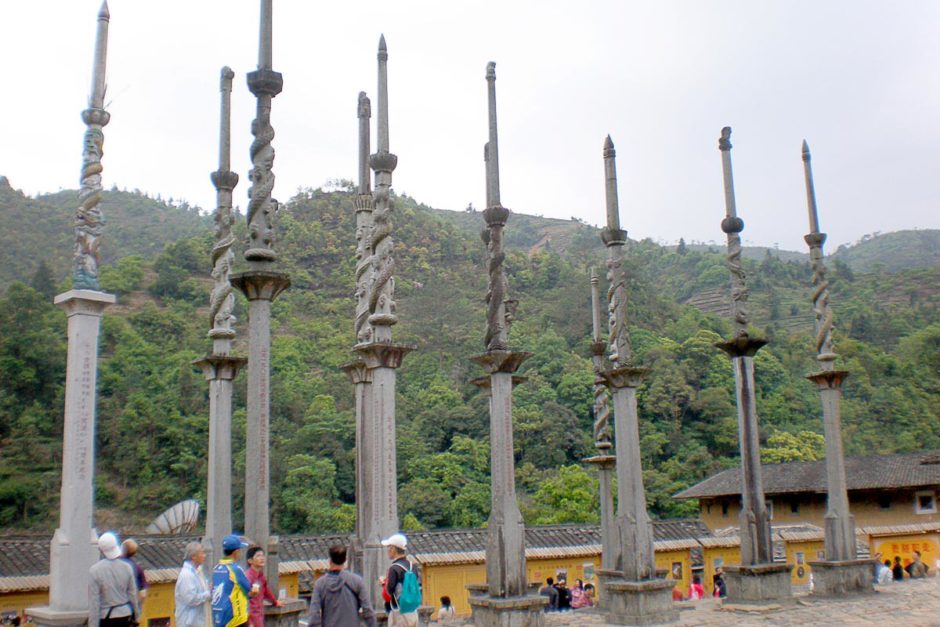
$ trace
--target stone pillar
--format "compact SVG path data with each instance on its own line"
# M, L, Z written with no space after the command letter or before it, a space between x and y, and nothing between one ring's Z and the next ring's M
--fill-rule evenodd
M613 405L618 501L613 536L618 546L608 563L616 561L615 570L601 569L607 599L604 603L608 621L614 624L646 625L673 622L678 619L678 611L673 607L671 594L672 582L656 576L652 524L647 511L641 463L636 393L646 370L634 366L627 316L627 277L623 253L628 234L620 226L615 157L616 153L611 137L607 135L603 149L605 176L607 226L600 236L608 251L608 338L606 345L611 367L604 367L602 359L595 359L597 374L610 391ZM598 328L595 334L595 352L603 352ZM603 444L606 439L595 424L596 439Z
M543 624L543 610L548 598L530 594L527 586L524 525L516 500L513 445L512 396L513 385L523 379L514 375L521 363L533 354L509 349L508 337L516 305L508 296L508 285L503 267L505 255L502 244L503 230L510 214L500 201L495 83L495 62L487 65L486 78L488 85L489 138L485 150L487 193L487 207L483 213L486 227L482 234L488 255L487 325L484 343L487 351L471 359L486 370L488 376L473 382L489 390L491 460L491 512L488 520L486 554L487 594L471 594L470 601L475 625L482 627L535 627Z
M854 518L849 508L841 429L840 404L843 382L849 372L835 369L834 364L837 357L832 340L833 322L823 249L827 234L820 232L809 146L804 139L802 147L810 231L804 238L810 249L814 289L812 297L815 317L815 346L821 370L807 377L818 385L821 398L826 449L827 490L828 494L824 531L825 561L810 561L814 576L814 595L839 595L852 592L873 592L871 561L857 559Z
M79 202L74 221L74 261L71 290L57 296L53 302L65 310L68 321L68 344L63 433L62 475L59 522L51 543L50 554L49 601L48 606L28 608L26 612L37 625L60 626L85 624L88 617L88 570L98 560L97 537L93 521L95 451L96 389L99 328L104 310L116 301L114 296L100 291L98 276L100 239L105 223L99 207L102 190L101 179L104 129L111 117L104 109L108 31L111 16L105 1L98 12L90 107L81 113L86 125Z
M210 175L217 192L217 207L214 213L215 239L211 254L214 284L210 294L209 337L213 343L213 350L208 356L194 362L203 372L209 383L209 463L208 471L206 531L203 542L207 552L207 563L214 564L222 557L221 542L225 535L232 533L231 460L231 425L233 380L247 360L230 355L232 340L237 336L233 327L236 321L233 314L235 298L230 279L231 270L234 264L232 195L239 176L230 170L230 99L234 73L228 66L221 69L220 85L221 99L219 169Z
M275 133L271 123L272 100L283 90L282 74L273 70L273 0L260 0L258 69L246 75L249 89L256 98L256 115L250 128L254 139L250 147L252 166L249 175L251 186L248 193L247 217L249 243L244 255L250 270L231 277L231 283L249 299L249 350L247 394L245 534L261 547L268 547L270 531L269 509L270 505L269 448L270 400L270 328L271 302L291 284L286 274L274 270L278 256L273 247L276 241L275 220L279 205L272 195L275 182L273 167L275 153L272 143ZM278 581L277 567L269 563L265 574L271 587L276 589Z
M360 359L341 367L355 386L356 451L356 527L350 543L350 562L352 570L363 575L366 581L375 582L380 573L372 571L372 564L367 574L363 554L366 541L372 534L372 496L375 491L374 487L365 485L370 476L368 469L372 464L372 440L367 432L372 426L369 412L372 404L372 373ZM354 328L356 343L369 343L372 339L372 329L368 320L370 313L370 291L372 276L372 219L373 202L371 190L369 160L370 146L369 121L371 114L370 102L364 91L360 92L357 105L357 114L359 121L359 186L355 202L356 220L356 256L355 287L356 305ZM370 585L370 599L375 605L382 597L374 597L376 585Z
M762 601L789 598L791 594L789 566L785 564L774 564L770 521L766 506L762 484L753 356L766 342L749 336L747 302L749 294L741 261L741 246L740 233L744 227L743 221L737 216L730 153L730 127L724 127L719 142L722 161L726 216L720 226L727 236L729 270L731 275L734 334L733 339L716 345L731 357L735 378L742 474L742 501L739 521L741 542L741 563L739 567L733 565L725 567L728 598L734 601Z
M610 410L607 387L603 375L607 368L604 361L606 342L602 339L599 282L595 269L591 267L592 319L593 334L592 351L592 360L596 379L593 387L594 401L594 440L598 455L582 460L598 468L601 545L602 549L601 566L598 570L598 594L596 606L599 610L607 610L606 587L609 580L618 578L623 568L623 558L617 530L613 494L613 477L616 467L616 456L610 454L612 447L609 419Z

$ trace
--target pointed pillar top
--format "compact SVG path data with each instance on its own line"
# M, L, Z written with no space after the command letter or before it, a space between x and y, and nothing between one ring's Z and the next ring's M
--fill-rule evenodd
M616 153L613 142L609 134L604 141L603 155L605 170L605 190L607 221L607 229L612 233L620 230L619 203L617 186L616 165L615 161Z
M359 171L358 194L365 195L370 193L370 175L369 162L370 138L369 121L371 117L371 104L366 92L359 92L357 114L359 121Z
M377 104L378 108L377 131L377 153L389 153L389 142L388 98L387 81L387 63L388 55L386 42L383 33L380 37L378 51L378 100Z
M804 174L809 218L810 234L813 235L819 234L819 228L818 213L816 197L811 162L811 156L808 144L804 138L802 145L802 157L804 168Z
M273 0L261 0L260 27L258 69L273 69L273 21L272 17L273 9Z
M91 109L103 109L106 89L106 70L108 35L108 29L110 18L110 14L107 1L102 3L98 16L98 24L96 36L95 54L93 67L92 90L89 105Z
M728 126L722 128L719 140L719 148L721 152L726 213L726 218L722 223L722 230L726 233L740 233L744 226L743 221L737 216L732 167L730 153L732 146L730 139L732 128Z
M496 78L495 69L496 63L491 61L487 64L486 77L488 84L488 115L489 137L485 152L487 164L486 172L487 178L487 197L489 206L501 206L499 174L498 138L495 83Z

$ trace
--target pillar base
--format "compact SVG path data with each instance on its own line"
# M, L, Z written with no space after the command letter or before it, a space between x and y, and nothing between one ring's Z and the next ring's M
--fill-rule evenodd
M281 607L269 606L264 607L264 622L266 627L297 627L302 616L306 612L307 608L306 602L300 599L293 599L289 598L284 600L284 604Z
M873 593L873 583L872 560L857 560L833 561L820 560L808 562L812 569L813 585L813 596L833 596L837 595Z
M82 611L66 610L55 610L47 606L37 607L26 608L24 614L28 617L27 621L32 623L39 627L74 627L83 626L87 623L89 615L87 610Z
M729 602L742 603L788 600L792 597L791 582L791 572L792 566L787 564L758 564L749 566L725 566L724 570Z
M608 623L620 625L654 625L675 622L679 617L679 611L672 601L672 590L675 584L673 580L657 579L638 581L629 581L622 579L611 579L605 584L607 600L606 605Z
M472 610L473 623L477 627L542 627L544 623L544 611L548 603L548 598L543 596L495 597L471 594L469 600Z

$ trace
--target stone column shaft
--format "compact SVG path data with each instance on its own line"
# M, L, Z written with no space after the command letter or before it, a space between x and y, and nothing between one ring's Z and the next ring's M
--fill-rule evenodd
M221 556L221 539L232 532L232 507L231 484L232 477L231 430L231 415L233 380L247 360L228 355L230 339L219 339L214 342L215 348L212 354L194 363L201 368L209 383L209 437L206 528L203 543L207 551L207 563L216 563Z
M249 307L249 334L248 393L247 400L246 453L245 532L252 540L262 546L266 546L269 533L269 510L270 488L269 464L270 382L270 319L271 301L258 299L251 301Z
M491 489L491 512L488 522L487 561L487 580L491 597L520 596L525 595L527 582L525 566L524 525L517 503L515 487L512 412L512 374L508 372L496 372L490 375L490 399Z
M836 371L829 374L821 374L813 377L818 384L822 403L825 439L828 494L825 522L825 556L827 561L838 561L855 560L857 556L854 518L850 513L841 434L841 423L839 407L841 398L841 384L844 373Z
M232 500L231 479L232 458L231 447L231 420L232 380L214 379L209 382L209 459L207 501L206 534L208 542L207 562L214 565L221 556L221 542L223 537L232 532L231 504ZM227 407L229 412L219 411Z
M261 270L254 270L231 276L231 283L249 299L249 327L248 331L249 349L247 384L246 462L245 479L245 534L253 541L263 547L268 546L270 531L269 512L270 508L269 443L270 413L270 331L271 303L282 291L290 286L290 279L283 273ZM276 586L278 573L272 568L266 568L266 577L273 590Z
M54 302L64 309L68 318L68 344L63 441L63 459L59 525L52 540L50 559L50 608L59 611L79 611L88 608L87 587L77 583L87 582L88 570L98 559L97 536L93 522L97 361L100 322L104 309L116 301L113 295L86 290L73 290L57 296Z
M626 580L637 581L655 578L655 563L652 524L647 512L642 473L637 412L636 389L643 371L639 369L623 369L626 377L625 385L613 385L612 392L615 425L618 478L618 507L617 520L621 542L622 571Z
M377 607L381 607L381 587L376 579L387 570L388 560L385 547L380 546L381 540L399 531L397 491L396 422L396 372L404 357L413 347L388 343L374 343L355 347L363 361L354 367L361 370L362 380L372 382L363 386L362 430L357 435L361 437L362 450L359 459L361 463L361 497L364 502L362 510L363 519L361 528L364 540L363 553L363 577L372 576L366 580Z
M753 357L745 355L732 357L735 380L741 462L743 476L742 507L740 515L741 565L768 564L773 562L771 529L763 491L761 465L759 454L759 432L757 420Z

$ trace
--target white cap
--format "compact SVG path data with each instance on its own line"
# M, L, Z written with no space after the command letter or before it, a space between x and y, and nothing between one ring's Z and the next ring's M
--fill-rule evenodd
M397 533L392 535L388 538L381 541L382 546L393 546L405 550L407 546L407 539L402 533Z
M98 547L107 559L115 559L121 556L122 552L117 537L112 532L106 532L99 537L98 542Z

